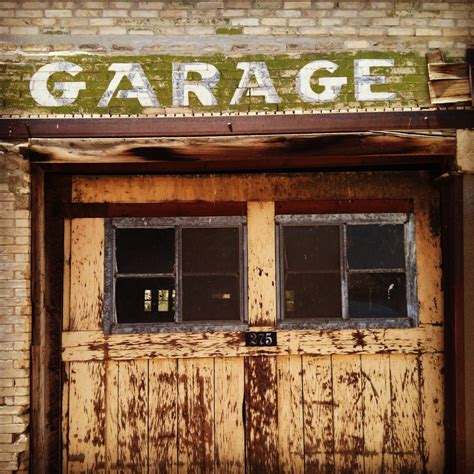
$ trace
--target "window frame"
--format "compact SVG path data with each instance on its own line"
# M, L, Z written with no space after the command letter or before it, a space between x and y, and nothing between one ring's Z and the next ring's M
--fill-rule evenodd
M384 328L407 328L419 326L418 311L416 261L416 241L415 216L413 212L407 213L400 213L388 212L386 213L304 214L276 214L275 219L277 274L277 323L279 328L286 329L361 329ZM405 317L393 318L348 318L348 278L349 272L347 264L347 224L404 224L404 241L407 313ZM310 225L339 225L341 230L339 246L340 246L341 292L342 317L325 319L321 318L284 318L285 299L284 290L284 276L283 241L282 236L283 226L292 226Z
M144 217L125 217L105 218L105 224L104 259L105 263L104 280L104 307L103 326L105 334L151 333L170 332L205 332L245 330L248 326L247 289L247 216L234 215L228 216ZM118 323L115 303L116 263L116 242L115 233L116 229L159 229L161 228L175 228L175 257L176 273L175 277L176 297L176 310L177 320L170 322L131 323ZM213 228L232 227L239 229L239 263L240 279L239 284L241 289L239 297L240 307L240 321L213 320L193 321L182 321L182 253L181 249L182 237L182 228Z

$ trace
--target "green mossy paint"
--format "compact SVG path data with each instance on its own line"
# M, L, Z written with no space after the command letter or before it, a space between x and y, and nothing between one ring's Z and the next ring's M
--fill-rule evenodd
M141 106L137 99L120 99L113 97L107 107L100 109L97 105L115 73L107 70L112 63L137 63L141 65L160 103L160 111L173 106L172 62L205 62L213 65L220 71L220 80L213 90L218 106L203 106L193 92L189 94L190 107L184 107L182 111L213 112L279 111L297 109L309 110L374 107L421 106L429 105L427 69L425 57L417 53L384 52L380 51L347 52L309 53L281 55L244 55L233 53L226 55L221 53L203 56L167 55L126 55L108 56L102 55L52 56L47 58L26 60L20 62L6 61L0 64L0 100L3 104L3 113L76 113L129 114L146 113L147 109ZM55 73L48 82L48 90L55 96L61 96L61 91L53 91L54 82L86 82L86 90L81 90L75 104L59 107L40 107L31 97L29 82L34 73L42 66L57 61L67 61L79 66L84 70L73 77L66 73ZM314 73L311 80L311 86L315 92L322 92L323 88L317 83L320 77L347 77L347 84L342 86L340 94L334 101L322 103L306 103L298 96L295 83L297 75L302 67L315 60L328 60L337 64L338 68L332 75L327 71L321 70ZM281 101L279 104L267 104L262 96L243 96L239 105L229 105L242 76L242 70L236 68L241 61L256 61L265 63ZM385 84L371 86L373 92L396 92L397 96L394 101L368 102L356 102L354 95L354 59L394 59L394 67L373 67L371 75L385 75ZM131 90L131 83L123 78L117 90ZM191 73L188 80L200 80L200 74ZM224 28L228 30L236 30L240 28Z
M218 27L220 28L216 28L216 34L219 35L239 35L243 33L243 28L237 27Z

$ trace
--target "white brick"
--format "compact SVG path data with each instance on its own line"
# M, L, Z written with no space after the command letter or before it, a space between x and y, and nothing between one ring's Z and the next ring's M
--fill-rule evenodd
M402 27L394 27L388 29L388 35L391 36L412 36L416 33L415 32L414 28Z
M268 27L245 27L243 28L243 32L244 34L255 35L265 35L270 33L270 28Z
M232 18L229 23L233 26L258 26L259 24L259 19L255 18Z
M57 18L72 17L72 10L58 9L60 10L45 10L45 17L48 18Z

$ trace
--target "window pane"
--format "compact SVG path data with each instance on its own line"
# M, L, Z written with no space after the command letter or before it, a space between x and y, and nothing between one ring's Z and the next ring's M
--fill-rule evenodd
M285 226L283 229L283 238L285 265L286 271L291 272L312 271L319 270L323 271L332 270L340 271L339 226Z
M347 252L349 268L353 269L388 268L405 268L404 245L404 226L400 224L391 224L375 225L372 224L368 225L347 225Z
M240 320L240 292L239 277L225 276L185 276L182 281L183 287L182 291L183 295L183 321L224 320Z
M145 323L168 322L174 321L175 303L174 278L117 278L115 287L117 323Z
M239 228L183 228L182 233L182 267L183 273L233 273L237 274L239 271Z
M119 273L173 273L174 269L175 255L175 230L172 228L164 229L116 229L116 250L117 268Z
M284 292L284 314L285 318L338 318L342 317L341 300L341 286L339 273L306 273L304 274L290 274L286 276Z
M404 273L356 273L349 275L348 291L349 295L349 317L356 318L379 318L402 317L407 316L406 293L406 278Z

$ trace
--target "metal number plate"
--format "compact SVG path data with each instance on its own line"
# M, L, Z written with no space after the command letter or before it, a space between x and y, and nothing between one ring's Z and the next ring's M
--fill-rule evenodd
M260 347L277 346L277 332L245 332L245 338L246 346Z

